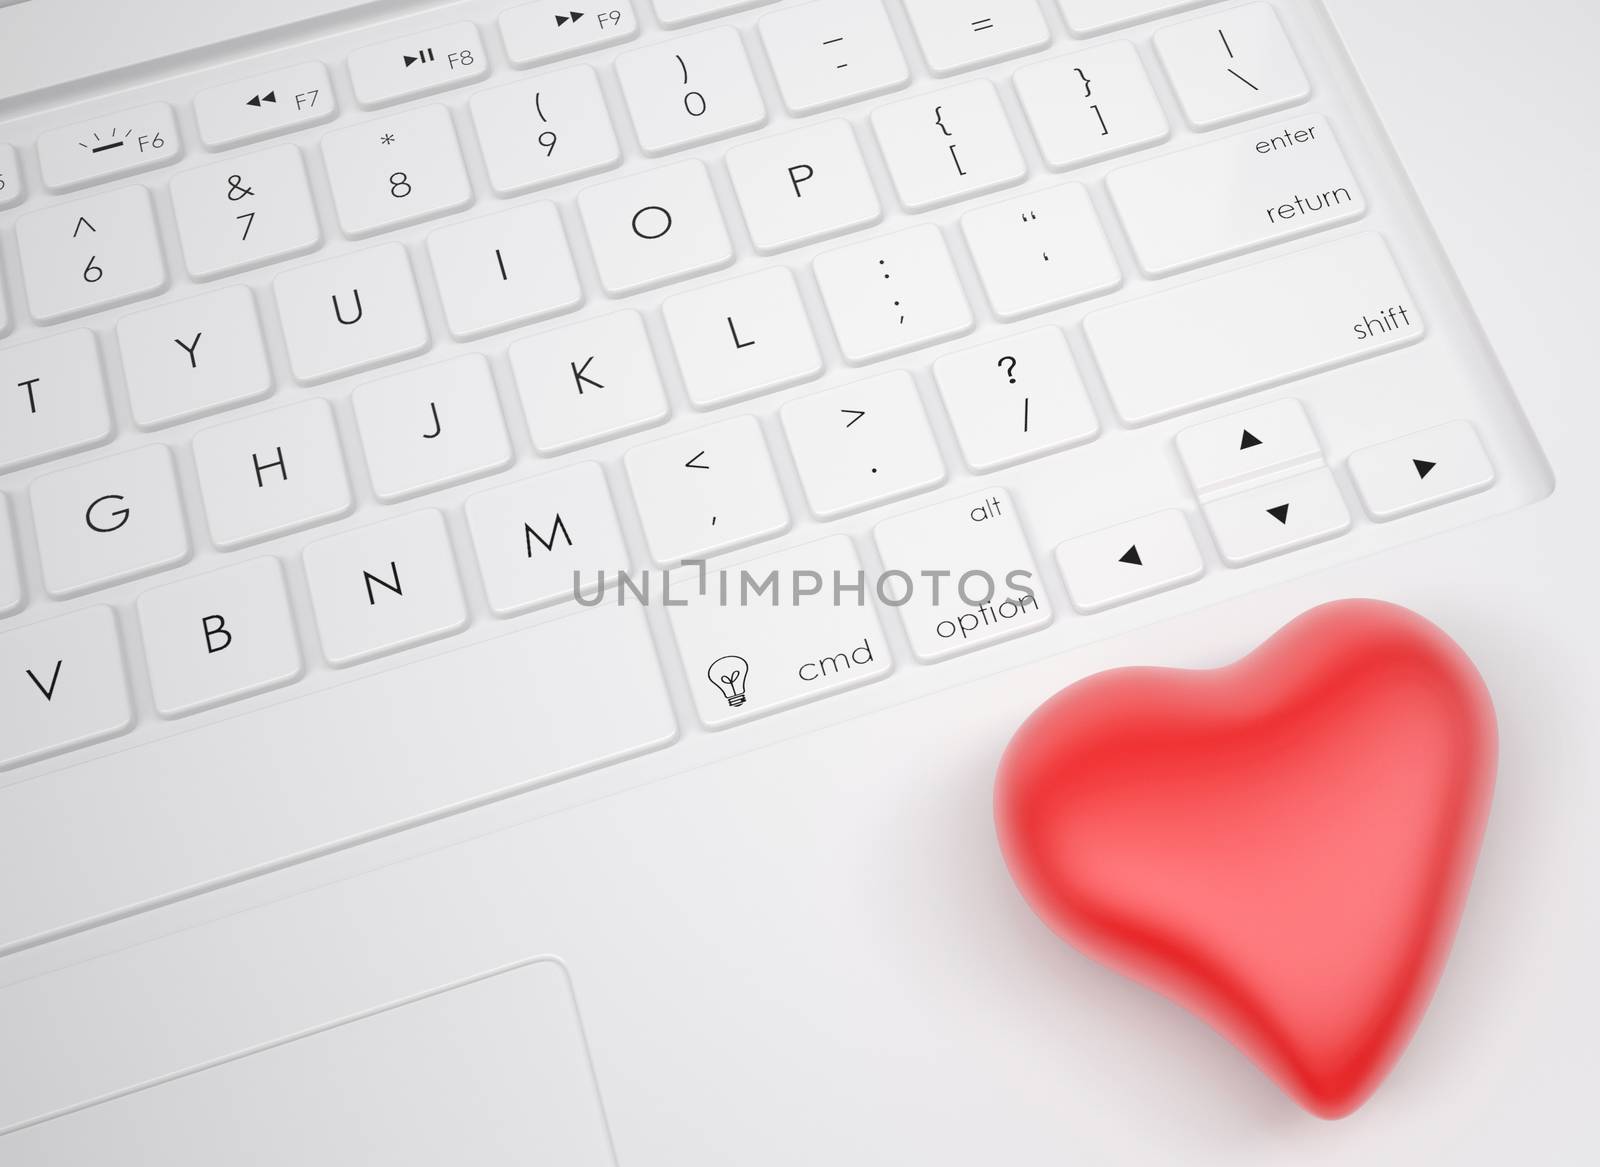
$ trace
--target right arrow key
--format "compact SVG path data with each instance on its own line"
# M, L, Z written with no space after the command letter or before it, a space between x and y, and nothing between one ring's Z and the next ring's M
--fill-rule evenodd
M1387 521L1486 490L1495 482L1495 471L1483 444L1471 422L1460 420L1357 451L1349 458L1349 468L1368 513L1377 521Z

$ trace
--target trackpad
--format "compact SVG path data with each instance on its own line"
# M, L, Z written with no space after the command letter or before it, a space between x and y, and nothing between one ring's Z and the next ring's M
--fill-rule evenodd
M156 1167L214 1167L218 1164L284 1167L349 1167L353 1164L417 1167L450 1164L586 1167L615 1167L609 1139L569 981L560 963L543 958L366 1015L17 1132L0 1141L7 1161L40 1165L107 1163Z

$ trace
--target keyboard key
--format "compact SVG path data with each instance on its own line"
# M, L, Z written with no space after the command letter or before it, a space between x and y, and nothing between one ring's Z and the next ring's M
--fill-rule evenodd
M358 103L369 109L468 84L484 75L488 67L479 32L474 24L464 21L370 46L352 53L348 61L352 87Z
M1196 129L1208 129L1304 101L1311 94L1310 85L1275 12L1266 3L1256 3L1165 28L1156 33L1153 42L1189 121Z
M637 35L639 27L635 12L637 0L607 0L602 11L581 13L574 19L570 0L540 0L508 9L499 16L499 26L509 59L520 68L540 64L592 49L629 40Z
M1084 329L1117 411L1130 425L1143 423L1386 352L1421 339L1425 324L1382 236L1361 233L1088 314Z
M237 272L314 250L323 239L303 160L298 147L285 144L175 175L170 188L186 268L195 279L202 280Z
M5 209L15 205L22 200L25 194L25 187L15 148L7 144L0 143L0 209Z
M1253 131L1113 171L1106 184L1142 269L1151 276L1166 275L1356 219L1366 212L1366 199L1325 118L1299 119L1270 134Z
M35 530L45 590L61 599L149 574L187 561L191 549L172 457L165 445L151 445L42 476L34 481L30 490Z
M664 422L669 412L653 352L640 316L632 311L598 317L522 339L511 346L508 355L534 447L541 454L555 454Z
M449 112L443 106L428 106L335 131L323 138L322 152L340 224L347 236L359 238L458 210L472 203L472 193Z
M1063 332L1050 325L941 357L932 368L967 465L982 473L1095 439L1101 429Z
M4 495L0 495L0 618L9 615L21 607L23 599L23 589L9 505Z
M193 440L193 454L211 536L219 548L232 549L349 514L353 500L331 408L326 400L315 398L201 431Z
M42 323L51 323L155 294L167 287L167 273L149 191L135 184L29 213L17 220L17 242L26 294L34 318Z
M657 563L668 564L704 557L783 533L790 525L789 515L760 426L754 417L742 416L631 449L624 459L650 550Z
M310 700L260 700L230 716L165 736L153 765L113 752L57 778L0 785L0 855L34 873L26 893L7 895L0 921L0 945L18 947L52 933L284 863L309 852L333 849L665 746L676 738L676 721L645 611L633 604L573 613L397 663L397 667L320 688ZM0 736L16 724L0 694ZM9 1092L7 1119L23 1109Z
M1081 613L1090 614L1162 592L1200 578L1205 568L1186 516L1179 510L1167 510L1067 541L1058 546L1055 554L1073 606Z
M698 591L699 572L691 568L671 578L675 606L679 596L688 602L668 609L673 634L698 716L708 728L717 729L792 707L881 679L892 671L893 663L858 553L848 537L837 536L729 567L708 579L705 595ZM776 580L777 603L770 589L757 597L754 588L770 578ZM720 602L724 581L730 597L749 596L744 602Z
M1003 320L1014 320L1121 288L1122 273L1085 188L1077 183L1042 189L965 213L961 220L962 230L992 309Z
M1212 0L1057 0L1069 29L1077 36L1086 36L1202 5Z
M95 334L84 328L50 334L36 341L0 349L0 473L108 441L113 431Z
M1020 182L1026 175L1026 167L992 82L979 81L922 95L874 109L871 121L900 200L909 211L923 210Z
M910 373L897 371L789 402L781 411L784 429L811 509L820 519L829 519L935 487L946 479L943 461Z
M491 610L498 616L507 617L574 597L575 580L586 597L598 591L597 579L612 582L630 563L603 473L598 465L586 462L474 495L467 500L465 512Z
M109 607L95 606L27 626L0 631L0 771L126 733L134 723L115 615Z
M1320 468L1206 503L1203 509L1222 556L1231 566L1243 566L1338 536L1350 528L1350 516L1334 478L1326 468Z
M887 573L903 572L909 581L902 587L907 600L897 607L915 655L925 663L944 659L1041 628L1051 621L1050 605L1011 497L1005 490L993 489L982 494L949 500L879 523L873 535Z
M52 191L65 192L116 177L123 177L170 164L183 156L182 140L170 105L154 103L41 134L37 146L44 185Z
M302 555L323 653L330 665L342 667L455 634L467 626L468 616L444 518L438 510L424 509L308 545Z
M229 286L192 298L163 305L124 317L116 326L131 413L137 425L147 429L167 425L266 396L272 389L272 377L252 294L245 286Z
M490 215L473 218L436 230L427 239L429 258L450 332L458 339L465 340L569 311L582 304L583 294L559 214L552 203L533 203Z
M1377 521L1387 521L1486 490L1495 482L1495 469L1472 423L1460 420L1354 452L1349 459L1349 468L1367 512Z
M733 261L733 251L705 165L699 161L686 161L586 188L577 198L603 287L617 297L726 266Z
M1193 488L1200 495L1303 462L1322 463L1322 450L1302 403L1293 399L1285 399L1220 418L1180 432L1175 442Z
M1119 40L1064 57L1055 58L1021 68L1013 75L1023 109L1047 165L1059 171L1165 141L1170 135L1169 124L1133 44Z
M909 81L908 66L880 0L813 0L809 3L786 7L762 17L757 26L787 109L795 115L808 114L904 87Z
M883 212L850 123L837 119L732 148L725 157L755 249L770 254L877 223Z
M282 273L274 279L273 288L293 374L303 384L312 384L411 356L428 348L429 338L409 260L403 246L394 243L351 253Z
M303 675L304 668L281 564L267 556L145 592L136 605L156 709L167 718L180 717L292 683Z
M953 5L946 0L907 0L905 5L924 57L934 74L946 75L1030 52L1049 44L1050 34L1036 0L990 0L978 11L968 12L965 7Z
M351 399L375 493L383 502L392 502L500 470L509 465L513 456L489 364L483 354L471 353L437 364L359 385Z
M227 82L203 91L195 97L195 114L201 140L210 150L219 150L314 126L332 119L338 113L337 100L324 64L308 61L242 80Z
M815 259L812 266L845 360L859 365L970 332L975 322L939 227L925 224L824 253Z
M814 379L822 374L823 362L793 275L786 267L774 267L674 296L663 303L663 312L688 397L698 407L707 408Z
M539 189L618 166L621 153L594 69L580 65L474 94L469 104L492 189L503 196Z
M667 27L674 27L715 16L729 13L772 2L772 0L651 0L660 22Z
M616 61L617 74L640 145L647 154L660 154L734 134L766 123L766 109L737 29L719 27L623 54Z

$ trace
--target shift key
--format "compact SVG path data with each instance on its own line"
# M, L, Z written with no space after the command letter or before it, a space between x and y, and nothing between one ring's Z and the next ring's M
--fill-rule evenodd
M1128 425L1139 425L1365 359L1420 341L1425 332L1424 318L1382 235L1362 232L1088 314L1083 329L1117 412Z
M698 715L708 728L716 729L881 679L894 667L875 607L876 581L867 577L851 539L841 535L729 566L690 567L672 573L660 602L666 607Z

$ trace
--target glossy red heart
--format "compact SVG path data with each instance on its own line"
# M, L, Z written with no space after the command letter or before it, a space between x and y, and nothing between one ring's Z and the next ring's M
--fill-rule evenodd
M1019 730L1003 757L996 786L996 822L1005 859L1022 894L1048 925L1082 951L1177 1000L1226 1035L1307 1109L1326 1118L1348 1114L1371 1094L1406 1047L1441 973L1474 868L1494 782L1498 738L1489 693L1465 653L1439 629L1405 608L1357 599L1324 605L1298 618L1242 660L1212 672L1129 667L1090 677L1048 700Z

